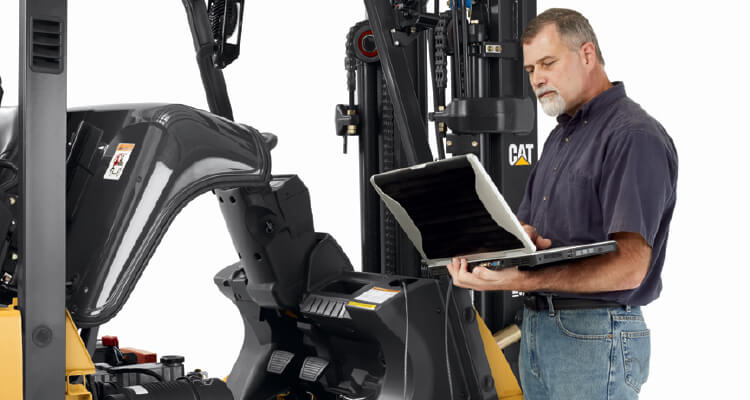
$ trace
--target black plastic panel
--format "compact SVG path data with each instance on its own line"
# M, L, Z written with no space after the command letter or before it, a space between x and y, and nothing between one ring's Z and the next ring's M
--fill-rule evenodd
M91 154L92 144L86 144L85 166L79 163L78 179L68 190L68 202L75 201L75 212L67 216L67 281L71 282L67 300L68 308L79 327L97 326L112 318L126 301L166 230L181 208L196 196L211 189L238 186L266 185L270 178L270 156L262 135L254 129L234 123L207 112L180 105L127 105L74 110L68 113L68 132L82 134L81 126L88 126L87 130L102 136L96 154ZM120 144L132 145L133 149L118 179L105 179L105 173L112 168L112 161Z

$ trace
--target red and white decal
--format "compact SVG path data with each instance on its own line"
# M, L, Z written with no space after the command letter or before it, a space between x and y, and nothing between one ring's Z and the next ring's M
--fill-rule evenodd
M123 173L128 160L136 144L126 143L120 143L117 147L116 151L107 168L104 175L104 179L109 180L119 180Z

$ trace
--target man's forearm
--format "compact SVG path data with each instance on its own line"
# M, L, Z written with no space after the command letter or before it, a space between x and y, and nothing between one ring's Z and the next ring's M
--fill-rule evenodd
M518 271L517 280L510 286L517 286L514 290L527 292L538 291L549 291L579 293L587 293L633 289L639 286L646 274L650 260L651 250L639 235L631 234L616 238L618 242L618 250L613 253L585 259L565 265L550 267L532 271Z

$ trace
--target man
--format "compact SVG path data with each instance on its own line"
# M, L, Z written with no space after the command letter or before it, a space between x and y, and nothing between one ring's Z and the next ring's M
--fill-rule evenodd
M468 272L466 259L455 259L448 267L456 286L479 290L515 290L526 293L520 359L520 379L526 399L635 399L648 374L650 347L649 333L639 307L656 299L661 291L660 274L663 266L668 230L675 202L677 157L672 141L660 124L627 97L622 83L609 81L604 69L604 61L592 28L582 15L572 10L549 9L530 22L522 37L525 68L544 113L557 117L558 124L546 141L543 154L531 174L518 215L531 239L540 249L612 239L618 242L617 252L534 271L522 271L514 268L495 271L479 267Z

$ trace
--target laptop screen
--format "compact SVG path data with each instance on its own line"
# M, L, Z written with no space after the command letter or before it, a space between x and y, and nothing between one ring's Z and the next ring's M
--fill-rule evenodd
M383 192L401 205L418 229L424 254L429 259L437 259L470 254L511 250L523 248L523 243L510 233L498 225L478 197L476 190L476 174L467 157L461 156L426 164L422 168L404 169L373 176L373 181Z

